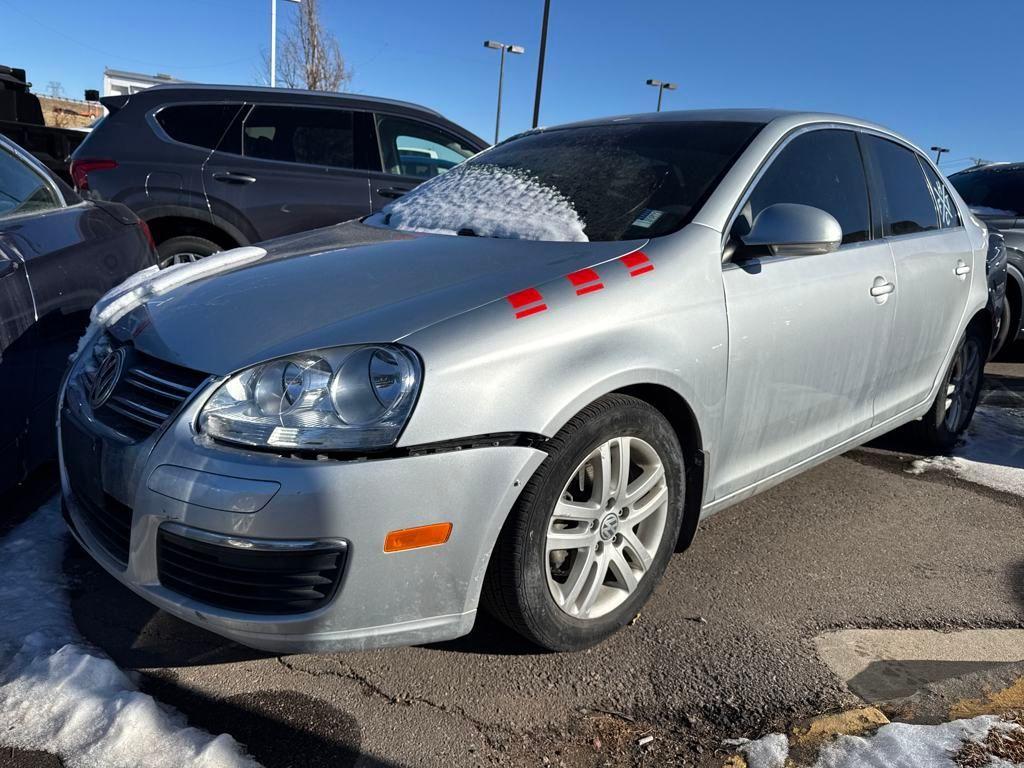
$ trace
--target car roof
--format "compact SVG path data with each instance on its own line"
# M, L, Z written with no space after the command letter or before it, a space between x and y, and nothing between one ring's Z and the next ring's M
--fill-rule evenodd
M169 83L154 86L136 93L158 94L172 92L187 97L188 92L195 92L207 96L216 93L234 97L257 94L267 96L272 95L277 100L309 101L311 98L336 100L340 102L393 106L427 114L437 117L443 117L439 111L417 104L400 100L343 92L316 91L300 89L237 85L184 83Z

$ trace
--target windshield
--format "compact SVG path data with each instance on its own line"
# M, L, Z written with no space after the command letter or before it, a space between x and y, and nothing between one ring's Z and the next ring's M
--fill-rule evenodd
M992 169L962 172L951 176L949 180L964 200L977 214L985 216L1016 217L1024 214L1024 171L1018 169L992 168Z
M762 125L738 122L669 122L663 123L616 124L550 130L525 134L486 151L412 191L368 219L367 223L401 230L520 239L566 241L613 241L655 237L677 230L688 222Z

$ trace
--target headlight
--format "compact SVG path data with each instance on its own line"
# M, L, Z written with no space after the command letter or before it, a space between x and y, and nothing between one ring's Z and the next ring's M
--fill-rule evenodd
M422 375L418 358L410 350L394 345L363 345L304 353L263 363L232 375L214 394L199 414L199 429L216 439L252 446L308 450L360 450L385 448L394 445L412 410Z

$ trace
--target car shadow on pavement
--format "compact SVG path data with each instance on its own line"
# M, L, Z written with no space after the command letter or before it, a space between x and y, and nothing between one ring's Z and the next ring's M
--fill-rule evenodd
M58 469L55 463L48 463L33 472L14 488L0 495L0 536L4 535L26 519L49 499L59 493Z
M551 652L529 642L481 608L477 613L473 630L467 635L449 641L427 644L422 648L468 654L497 655L506 656L547 655Z
M1016 662L918 660L875 660L846 683L849 690L867 702L874 703L908 697L918 692L930 684L1002 667L1013 666Z
M215 734L228 733L244 746L247 752L266 768L346 768L358 764L367 768L399 768L396 764L363 754L361 748L361 728L353 716L319 699L291 690L261 690L219 698L214 698L180 683L173 672L160 671L142 675L141 689L163 703L172 706L186 715L190 724Z
M133 669L159 667L176 667L199 666L267 657L271 655L239 645L161 611L133 593L110 576L73 540L69 540L64 562L64 571L70 586L72 612L75 622L83 636L106 652L119 666Z

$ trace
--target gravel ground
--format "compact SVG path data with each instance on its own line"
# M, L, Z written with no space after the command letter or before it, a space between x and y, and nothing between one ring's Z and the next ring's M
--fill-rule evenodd
M562 765L569 766L715 764L721 739L773 732L804 716L859 702L816 656L812 639L821 632L841 628L967 628L1024 626L1024 552L1020 545L1024 511L1019 499L963 482L941 471L912 476L903 472L911 457L893 440L845 455L703 523L691 550L674 558L651 602L630 627L599 647L579 654L542 654L483 615L471 636L439 645L346 654L271 657L241 648L159 612L115 583L81 553L70 549L65 566L76 582L73 609L82 633L125 667L141 671L144 689L186 713L193 724L234 735L266 766L365 766ZM991 404L1024 406L1024 363L990 367ZM21 754L17 765L47 765L43 757Z

